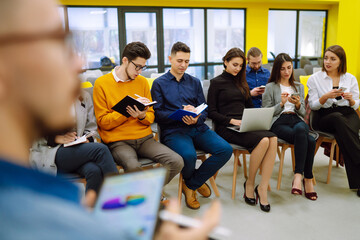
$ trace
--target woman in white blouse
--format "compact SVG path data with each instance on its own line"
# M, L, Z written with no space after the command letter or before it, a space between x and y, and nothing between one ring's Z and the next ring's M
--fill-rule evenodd
M295 168L291 194L302 195L302 182L304 186L305 197L311 200L317 200L317 194L314 190L312 169L313 167L315 146L316 144L315 139L309 135L309 126L304 122L303 118L305 114L304 93L304 87L300 82L295 82L291 57L288 54L282 53L275 58L269 82L266 86L265 91L262 97L262 107L273 107L275 108L271 130L280 138L294 145L295 157Z
M334 134L336 140L343 155L350 189L358 189L357 193L360 197L360 142L359 138L360 120L355 110L359 108L359 89L357 81L355 77L349 73L347 73L346 56L344 49L340 46L334 45L325 50L323 67L322 71L314 74L309 78L307 85L309 89L309 102L311 109L316 111L316 117L313 122L313 126L319 130Z

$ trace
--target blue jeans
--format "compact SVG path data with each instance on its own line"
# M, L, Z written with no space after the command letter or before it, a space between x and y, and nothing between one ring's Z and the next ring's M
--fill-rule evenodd
M296 115L288 114L283 114L275 121L271 129L278 137L294 145L295 159L295 173L304 174L304 177L308 179L312 179L313 177L312 171L314 159L314 154L316 142L314 138L309 135L309 128L307 124Z
M222 138L214 132L210 130L200 131L194 127L191 130L184 133L176 133L165 136L163 140L164 144L179 154L184 159L184 167L182 170L183 177L188 188L195 190L200 187L224 165L230 158L233 151L231 146ZM196 149L202 150L212 155L197 169L195 169L196 161L197 160Z
M85 143L64 148L66 147L61 146L58 150L56 154L55 162L60 173L76 173L80 175L85 177L87 183L86 186L86 192L90 189L94 190L98 193L104 177L109 174L119 174L118 170L111 154L107 146L103 144L99 143L94 143Z

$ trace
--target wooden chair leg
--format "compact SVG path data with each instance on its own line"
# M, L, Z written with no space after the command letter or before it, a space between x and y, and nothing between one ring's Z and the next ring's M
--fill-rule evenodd
M237 161L238 166L241 167L242 165L239 159Z
M295 172L295 157L294 146L294 144L291 148L292 163L293 172Z
M281 155L280 148L278 145L277 149L277 153L280 160Z
M238 166L236 158L235 160L234 158L233 174L232 190L232 199L234 200L235 198L236 186L237 170Z
M245 153L241 154L243 155L243 166L244 176L247 180L248 177L247 172L246 157L246 154Z
M210 180L210 183L213 189L216 196L216 197L220 197L220 193L219 192L217 186L215 182L214 177L212 177L208 180Z
M338 144L336 142L336 167L340 166L339 165L339 162L340 152Z
M280 188L282 176L283 167L284 159L285 151L287 147L285 146L283 146L281 151L280 160L279 171L278 175L277 190L281 189Z
M323 141L323 137L319 136L319 137L316 142L315 150L314 155L316 154L320 146Z
M179 177L179 181L178 194L178 202L179 206L181 206L182 192L182 187L183 177L181 173L180 173Z
M214 174L213 178L214 176L214 180L216 180L216 178L219 172L219 170Z
M330 154L329 163L328 170L328 174L326 183L328 184L330 181L332 167L332 163L334 155L335 146L336 142L334 140L331 145Z

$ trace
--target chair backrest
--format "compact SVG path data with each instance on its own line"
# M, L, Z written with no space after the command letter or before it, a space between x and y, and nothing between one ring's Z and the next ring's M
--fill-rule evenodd
M309 125L311 130L315 130L315 131L319 129L317 124L319 117L318 112L316 111L311 111L309 117Z
M307 64L304 66L304 70L306 73L306 75L312 75L313 74L313 70L314 66L309 64Z
M310 64L311 66L311 62L309 58L305 57L301 57L300 60L300 68L305 68L303 67L307 64Z
M266 63L268 64L263 64L262 67L264 67L264 68L269 70L271 73L272 68L272 64L270 63Z
M307 75L304 69L300 68L296 69L294 69L294 77L296 81L300 82L300 76L305 76Z
M323 69L320 67L314 67L313 69L313 73L315 73L320 71Z
M150 78L154 78L155 79L165 74L166 73L152 73L150 77Z
M203 92L205 97L206 102L207 100L208 91L210 84L210 80L203 80L202 83Z

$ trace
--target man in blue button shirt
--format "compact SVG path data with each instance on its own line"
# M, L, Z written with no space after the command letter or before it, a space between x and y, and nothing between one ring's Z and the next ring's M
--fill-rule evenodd
M248 50L247 56L248 64L246 68L246 79L248 83L253 103L255 108L261 108L262 104L262 95L265 91L265 87L264 87L267 83L270 76L270 71L262 67L262 52L257 47L253 47Z
M178 109L184 109L193 112L195 108L206 101L203 92L200 80L186 73L185 72L189 65L190 55L190 48L182 42L178 42L173 45L169 59L172 68L165 74L154 81L151 92L153 100L158 101L154 107L155 113L155 121L158 123L161 130L161 141L166 145L183 157L184 165L182 172L184 178L183 189L187 206L193 209L199 208L200 204L197 199L196 190L205 197L211 196L211 191L209 187L205 182L212 176L228 161L232 154L232 148L227 142L210 129L205 123L207 116L207 110L203 111L198 117L186 116L180 121L173 120L168 117ZM196 147L212 155L197 169L195 169L196 159L197 161Z

